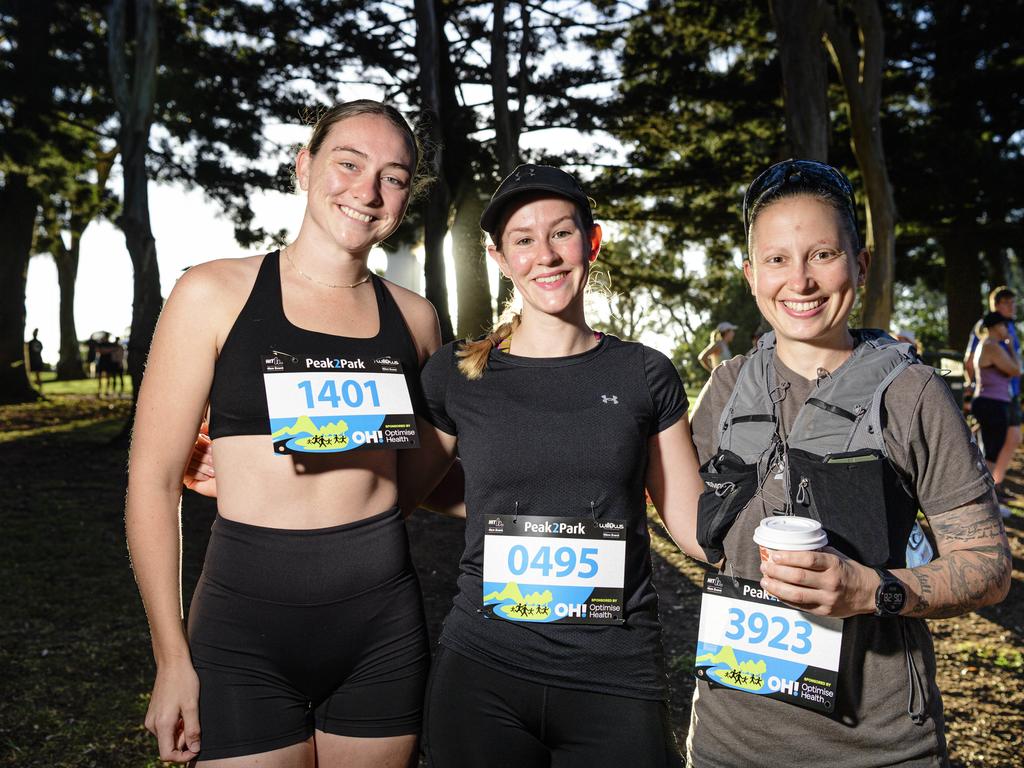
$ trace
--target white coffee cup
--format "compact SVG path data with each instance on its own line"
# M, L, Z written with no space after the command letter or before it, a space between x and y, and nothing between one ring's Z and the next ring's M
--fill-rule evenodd
M769 550L796 551L808 551L820 549L828 544L827 534L818 522L809 518L793 516L772 516L762 520L753 535L754 542L758 544L761 561L769 560Z

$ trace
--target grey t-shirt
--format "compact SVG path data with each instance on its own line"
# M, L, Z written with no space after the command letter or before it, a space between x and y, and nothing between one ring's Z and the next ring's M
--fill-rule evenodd
M940 695L935 684L935 659L929 632L922 620L855 616L845 621L836 717L831 717L786 703L698 681L695 689L687 756L693 768L716 768L767 765L848 767L879 766L935 766L947 764ZM931 519L964 505L989 492L991 486L985 464L946 385L930 367L914 364L898 377L886 391L884 440L892 462L916 492L921 510ZM762 518L785 497L781 480L769 479L760 496L755 496L738 517L724 540L727 572L741 578L760 580L759 555L751 536ZM747 357L739 356L717 367L699 398L691 425L701 464L715 453L719 420ZM777 377L790 385L781 406L781 429L787 433L815 384L787 368L775 357ZM905 628L926 702L924 723L914 724L907 712L911 689L901 623Z

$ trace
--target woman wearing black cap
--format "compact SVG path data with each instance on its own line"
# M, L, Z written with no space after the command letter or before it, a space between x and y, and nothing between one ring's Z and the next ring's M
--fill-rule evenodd
M651 565L644 492L648 487L663 522L683 549L699 554L694 535L694 513L700 486L687 420L687 400L678 375L667 358L655 350L593 331L584 313L584 288L601 243L601 227L594 222L589 199L571 176L550 166L522 165L500 184L480 223L493 238L488 253L514 284L523 306L482 339L446 345L428 361L421 375L435 440L449 458L457 447L466 477L466 542L454 605L445 623L429 686L424 743L432 766L671 766L681 762L668 719L665 667Z
M956 616L1003 599L1009 586L1010 555L989 476L948 390L932 369L919 364L912 350L879 332L850 329L849 317L868 266L868 252L860 245L851 186L845 176L823 163L790 160L770 167L751 184L743 201L748 255L742 267L759 308L773 328L750 354L719 365L699 398L692 428L706 483L698 516L698 538L710 562L724 558L723 576L706 584L697 655L698 674L687 754L692 766L807 765L947 765L940 695L936 688L934 654L923 618ZM832 545L821 551L759 551L751 537L763 519L779 515L818 519ZM919 508L926 514L938 546L938 559L913 569L904 568L905 547Z

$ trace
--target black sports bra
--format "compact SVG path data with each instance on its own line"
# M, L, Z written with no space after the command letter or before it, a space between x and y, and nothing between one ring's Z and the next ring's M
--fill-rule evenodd
M379 315L379 330L376 336L368 338L345 337L298 328L289 322L284 313L281 288L279 252L275 251L265 256L249 297L235 321L216 362L210 396L210 438L238 435L269 434L269 417L260 358L269 353L278 352L297 356L309 354L349 357L392 355L401 361L415 412L423 412L418 357L409 330L397 305L380 278L371 274Z

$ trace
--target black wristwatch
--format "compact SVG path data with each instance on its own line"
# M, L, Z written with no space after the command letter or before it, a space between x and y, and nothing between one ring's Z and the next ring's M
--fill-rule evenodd
M878 567L874 568L881 580L880 584L875 593L875 616L898 616L906 601L906 590L903 584L887 570Z

